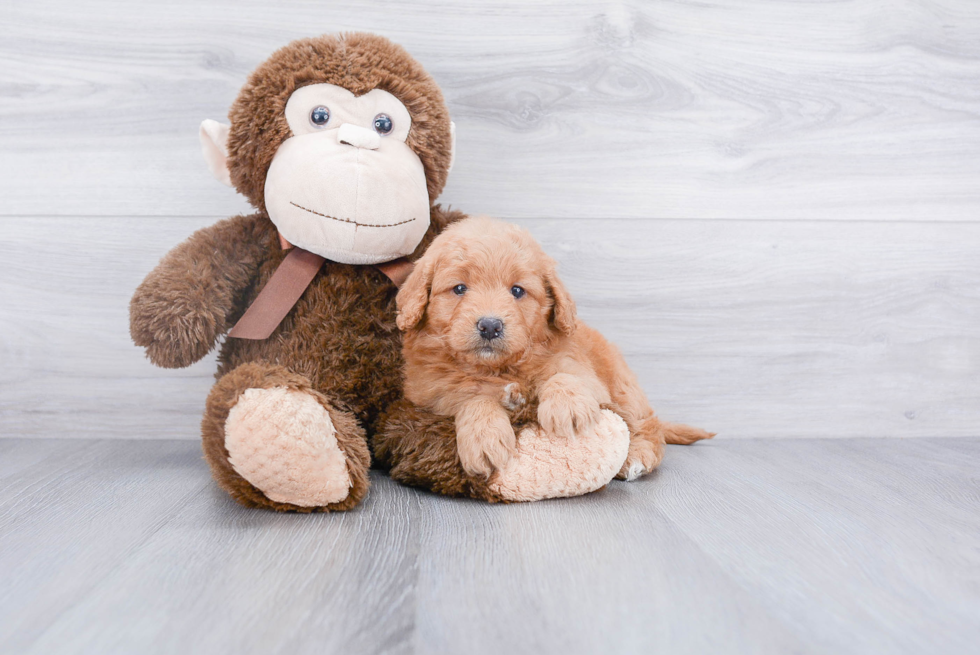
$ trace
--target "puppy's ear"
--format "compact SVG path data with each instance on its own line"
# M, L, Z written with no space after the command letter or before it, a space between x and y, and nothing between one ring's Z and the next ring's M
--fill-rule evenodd
M434 270L434 258L431 253L417 261L415 267L397 294L396 301L398 312L396 320L397 327L404 332L418 325L424 315L429 299Z
M558 330L567 335L574 333L577 321L575 304L561 281L557 276L555 264L552 262L548 268L544 278L546 289L553 302L551 313L549 317L550 324Z

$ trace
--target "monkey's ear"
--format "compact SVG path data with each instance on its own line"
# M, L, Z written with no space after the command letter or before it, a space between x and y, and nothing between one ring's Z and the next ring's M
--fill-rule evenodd
M406 331L416 327L424 315L429 299L434 270L434 259L431 255L422 257L416 264L415 268L397 294L396 301L398 311L396 319L397 326L401 331Z
M574 302L556 273L555 265L552 263L544 278L545 285L549 296L554 300L549 321L554 327L566 335L570 335L574 333L577 323L576 307Z
M233 186L231 180L227 160L227 144L230 126L207 118L201 124L199 134L203 153L209 169L217 180L229 186Z
M452 169L455 161L456 149L456 128L455 123L451 121L450 123L451 143L450 160L449 165L447 171L447 175Z

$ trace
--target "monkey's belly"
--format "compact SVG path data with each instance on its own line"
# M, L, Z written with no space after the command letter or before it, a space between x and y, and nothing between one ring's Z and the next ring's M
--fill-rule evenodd
M350 408L360 420L370 423L388 405L401 397L401 336L395 324L394 288L373 279L375 271L365 271L358 267L328 263L281 325L268 339L257 341L228 338L222 349L219 377L244 363L261 362L284 367L307 378L312 387L338 404Z

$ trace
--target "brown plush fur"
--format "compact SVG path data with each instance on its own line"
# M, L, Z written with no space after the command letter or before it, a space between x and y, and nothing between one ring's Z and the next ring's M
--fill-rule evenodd
M453 417L439 416L404 399L389 407L381 421L381 430L373 435L371 443L376 463L387 469L391 478L403 484L429 490L443 495L481 499L491 502L508 502L491 489L492 478L469 474L463 469L456 446L456 431ZM536 422L536 403L530 401L510 412L513 429L518 432L527 425Z
M448 496L466 496L499 503L503 499L491 490L487 480L478 476L467 475L463 470L457 453L454 422L451 417L438 416L426 410L417 407L408 401L403 400L390 408L382 432L375 436L372 444L376 461L389 469L389 475L400 483L425 489Z
M205 455L219 484L242 504L297 512L352 508L367 492L369 459L366 437L378 430L381 411L401 398L401 338L395 324L395 286L374 267L326 263L287 317L267 340L228 339L221 345L217 383L209 397L202 425ZM355 34L299 40L278 51L252 74L230 111L229 165L233 182L260 212L225 220L201 230L171 251L137 289L130 304L131 335L155 365L171 368L188 366L203 357L244 313L285 256L263 202L265 178L273 155L290 132L282 111L291 92L302 85L325 82L344 86L358 95L379 87L398 97L410 111L413 123L407 141L424 164L431 200L436 198L444 185L450 157L449 115L437 85L403 49L376 35ZM334 506L306 508L271 501L232 469L224 443L224 424L229 411L245 389L281 386L311 392L330 414L353 481L352 495ZM464 215L432 206L430 230L412 258L417 258L440 229Z
M393 94L405 105L411 115L412 125L406 142L423 162L430 200L439 196L446 182L451 155L450 117L440 89L433 79L403 48L380 36L362 33L323 36L295 41L277 51L252 73L230 110L229 161L233 185L261 212L265 213L264 194L266 173L279 146L291 133L283 112L289 97L296 88L313 84L326 83L342 86L358 96L377 88Z
M638 382L618 351L597 332L576 319L574 303L557 276L554 263L525 230L489 219L473 218L452 225L434 241L398 295L398 326L405 331L406 398L419 406L455 420L457 454L467 477L440 484L455 491L469 478L485 478L504 465L514 451L516 441L509 409L515 388L537 402L537 420L545 432L565 437L592 430L602 407L608 407L625 419L631 434L630 451L619 477L633 477L654 469L662 460L664 443L690 443L713 435L696 428L661 422L653 413ZM403 447L423 451L448 448L448 430L444 424L425 443L426 435L414 435L422 441ZM503 335L491 340L482 338L476 324L485 316L502 320Z

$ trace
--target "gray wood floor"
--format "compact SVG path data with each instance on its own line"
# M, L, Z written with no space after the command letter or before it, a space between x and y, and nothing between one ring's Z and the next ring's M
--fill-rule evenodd
M980 439L736 440L670 448L662 470L635 484L618 483L584 498L506 506L440 498L396 485L377 473L369 501L347 514L304 516L241 509L213 486L196 443L172 440L0 440L0 644L4 653L771 653L975 653L980 639Z

